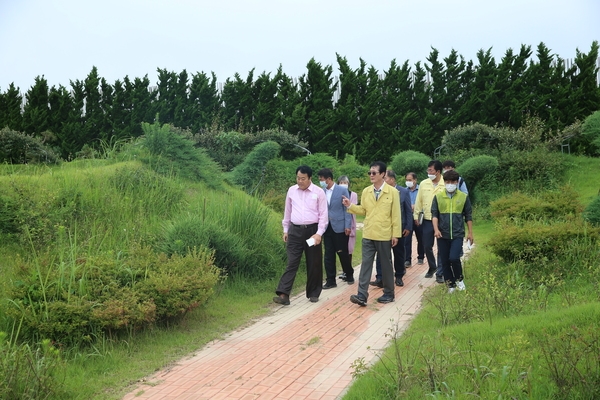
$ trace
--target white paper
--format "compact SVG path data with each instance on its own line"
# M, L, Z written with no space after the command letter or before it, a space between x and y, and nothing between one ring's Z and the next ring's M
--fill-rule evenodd
M314 246L315 244L315 239L311 237L312 238L307 239L306 241L309 247Z
M471 240L468 239L467 242L467 249L471 250L472 248Z

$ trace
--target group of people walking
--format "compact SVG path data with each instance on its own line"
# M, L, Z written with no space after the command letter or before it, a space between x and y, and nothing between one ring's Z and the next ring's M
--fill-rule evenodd
M296 171L296 183L287 190L283 222L283 239L286 244L288 260L287 268L280 279L273 302L289 306L289 298L303 253L307 269L306 297L312 302L317 302L322 291L336 287L336 261L340 260L342 274L338 277L351 286L358 279L357 294L350 296L350 302L366 307L369 294L368 289L370 285L381 287L384 293L376 300L381 303L394 302L395 286L404 286L403 277L407 268L412 265L412 233L417 237L417 264L423 264L426 256L428 265L427 278L431 278L435 273L437 282L447 283L449 292L465 289L461 265L462 244L465 237L473 244L472 223L472 211L466 186L454 168L453 161L442 162L433 159L427 167L428 178L418 185L416 172L405 174L406 189L396 183L397 175L381 161L372 162L368 173L371 184L362 191L361 204L357 204L357 194L349 191L349 177L341 176L335 184L331 169L322 169L317 173L320 187L312 182L313 170L307 166L299 166ZM360 274L355 278L352 257L356 236L356 215L363 215L362 254ZM434 256L433 245L437 237L438 257ZM374 260L377 270L375 280L371 280ZM323 285L323 263L325 272L325 282ZM465 221L468 229L465 235Z

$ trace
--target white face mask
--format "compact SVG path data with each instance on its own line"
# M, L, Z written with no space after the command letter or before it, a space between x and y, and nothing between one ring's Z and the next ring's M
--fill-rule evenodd
M457 185L456 184L452 184L448 183L449 184L445 184L445 188L448 193L454 193L456 191L457 187Z
M343 188L347 188L346 189L348 188L348 184L339 184L337 185Z
M405 184L407 188L412 188L414 186L414 182L412 181L406 181Z
M434 180L436 177L436 175L428 174L428 178L432 180Z
M327 188L327 182L325 181L319 181L320 186L323 188Z

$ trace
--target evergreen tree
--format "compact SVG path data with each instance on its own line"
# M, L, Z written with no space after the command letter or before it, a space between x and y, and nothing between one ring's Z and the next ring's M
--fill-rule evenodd
M14 87L14 83L11 83L7 91L2 95L2 111L0 111L0 121L3 127L7 127L15 131L22 131L22 127L23 123L22 118L21 108L23 104L23 98L18 87Z
M300 104L300 97L297 84L288 76L282 72L281 64L277 71L276 77L278 77L277 101L276 102L275 124L291 134L297 134L300 130L299 126L303 125L303 121L298 121L294 119L294 111Z
M156 109L160 122L164 124L174 124L175 120L176 94L177 80L177 75L173 72L169 72L165 69L161 69L157 69L158 75L157 102Z
M568 117L575 119L582 120L596 111L600 109L600 90L598 86L598 76L599 45L598 41L594 41L588 54L583 53L576 49L575 65L578 71L572 78L572 100L575 105L573 115Z
M113 102L114 91L112 86L104 78L100 78L100 92L101 96L100 101L100 107L102 114L101 122L99 126L100 138L109 143L114 139L118 138L118 133L113 130L113 108L114 100Z
M52 87L49 91L49 103L50 107L49 116L49 129L56 137L55 142L57 146L61 151L61 156L64 158L68 158L69 152L62 148L62 138L66 137L64 132L65 126L68 126L70 117L73 115L74 111L73 100L68 90L60 84L58 88Z
M94 66L84 81L85 107L84 125L82 128L82 132L84 136L83 143L81 144L97 145L96 141L102 137L101 132L104 125L104 115L101 103L101 96L99 88L100 84L100 78L96 67Z
M497 68L494 58L491 54L491 48L486 51L479 50L477 54L478 64L475 69L475 73L469 100L468 101L468 109L473 121L492 126L496 124L495 112L498 106L498 89L496 88L497 74Z
M324 141L321 148L315 144L332 131L333 113L333 96L337 85L333 83L332 72L332 66L323 66L312 58L307 65L307 73L300 76L300 95L302 107L295 110L303 112L304 125L300 130L299 136L300 140L306 142L312 152L328 152L332 150L327 147ZM301 117L297 114L296 118Z
M189 116L189 108L191 105L188 99L188 81L189 77L185 68L177 77L174 89L174 116L173 125L182 129L186 129L192 126L192 122Z
M219 111L219 103L220 103L215 74L211 73L211 79L203 72L192 75L192 81L190 87L190 93L189 97L190 105L190 119L192 122L191 128L193 132L199 132L209 126L217 115Z
M277 128L276 122L279 109L277 94L279 83L281 76L278 72L272 80L269 75L264 72L255 80L253 87L253 96L256 100L256 107L253 113L253 131L268 129Z
M37 76L35 79L35 83L26 94L26 102L24 106L22 122L23 120L22 130L28 134L38 136L43 132L49 130L49 101L48 94L49 90L46 78Z
M415 125L409 128L409 148L406 150L415 150L427 154L431 154L441 143L441 138L437 139L433 134L433 130L431 124L430 97L431 99L430 89L430 84L426 79L426 70L422 67L420 62L416 62L415 69L412 77L413 83L412 82L413 94L411 106L415 116Z
M150 90L150 81L147 75L142 78L135 78L132 84L130 81L126 85L126 96L129 109L128 130L128 135L123 137L140 137L143 133L142 122L153 123L156 115L156 96L157 92Z
M253 116L253 112L256 106L256 100L253 96L253 82L254 68L249 73L245 82L238 73L234 73L234 80L227 79L223 87L222 93L223 109L222 115L223 117L223 123L227 129L243 131L246 130L251 130L254 125Z

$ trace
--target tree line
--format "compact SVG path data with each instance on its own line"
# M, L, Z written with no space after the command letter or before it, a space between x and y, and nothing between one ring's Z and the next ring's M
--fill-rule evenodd
M44 142L57 149L66 160L81 150L84 145L96 146L100 143L142 136L141 122L161 121L200 134L209 130L248 132L277 128L298 136L312 152L324 152L341 157L350 152L362 163L377 159L388 160L399 151L410 149L429 154L440 145L444 132L461 125L476 122L491 126L500 125L518 128L528 116L536 116L545 121L549 129L560 129L600 109L600 88L598 82L599 43L594 40L588 53L578 51L571 66L540 42L533 61L531 46L523 45L517 53L509 48L497 63L490 50L479 50L475 60L468 61L454 50L444 58L433 48L425 63L418 62L412 66L391 61L389 68L381 72L361 59L357 68L351 67L345 57L337 55L339 75L335 76L332 65L323 65L312 58L307 65L307 71L296 80L283 72L281 67L273 74L264 72L256 76L252 69L244 79L237 73L220 87L215 74L174 72L158 68L158 83L152 86L149 77L117 80L112 84L101 78L95 66L84 80L70 81L70 89L62 85L50 87L44 77L38 77L23 97L19 89L12 84L0 96L0 126L43 138Z

